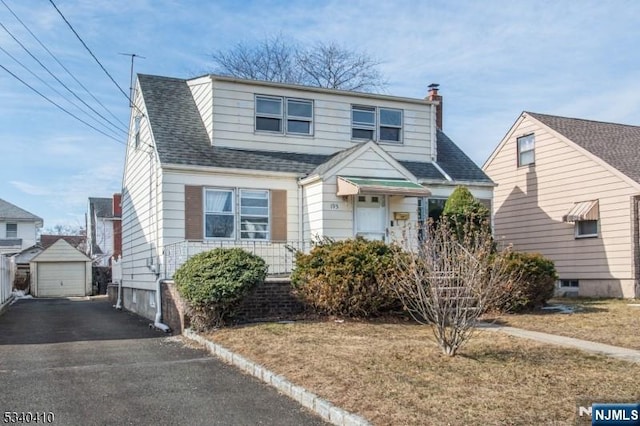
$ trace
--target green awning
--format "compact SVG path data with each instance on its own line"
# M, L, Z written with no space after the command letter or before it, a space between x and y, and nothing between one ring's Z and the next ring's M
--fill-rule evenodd
M405 179L379 178L345 177L339 176L337 182L338 190L336 195L341 196L364 194L371 194L394 195L417 197L426 197L431 195L431 192L423 186Z

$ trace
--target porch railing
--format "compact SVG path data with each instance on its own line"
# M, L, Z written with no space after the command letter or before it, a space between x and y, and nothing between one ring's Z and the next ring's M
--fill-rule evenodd
M261 241L207 241L201 242L183 241L176 243L164 246L164 273L166 278L170 279L178 268L191 257L199 253L219 248L231 248L236 247L241 248L258 256L264 259L268 266L268 275L287 275L291 273L295 264L295 251L299 251L308 252L312 246L312 242L298 241L277 242Z
M0 307L11 297L13 284L12 281L11 276L10 259L6 256L0 254Z

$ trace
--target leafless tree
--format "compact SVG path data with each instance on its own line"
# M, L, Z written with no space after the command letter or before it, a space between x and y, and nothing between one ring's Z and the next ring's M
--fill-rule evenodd
M458 350L471 338L481 315L507 297L504 284L515 277L508 272L504 253L496 252L488 227L475 228L460 240L456 228L450 222L445 220L436 225L428 225L423 232L422 241L417 242L410 230L404 233L404 242L405 250L395 256L395 272L389 277L405 307L416 321L431 326L437 342L443 353L449 356L455 356Z
M295 41L280 35L268 37L255 45L239 43L227 50L220 50L212 54L217 73L243 78L306 85L327 88L367 92L383 90L387 84L378 68L380 63L365 53L353 51L333 43L318 42L311 47L304 47Z

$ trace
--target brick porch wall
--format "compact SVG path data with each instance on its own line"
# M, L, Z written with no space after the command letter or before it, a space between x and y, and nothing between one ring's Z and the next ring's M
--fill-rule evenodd
M294 295L288 278L268 278L265 282L255 287L242 302L232 322L243 323L261 320L268 320L289 319L304 311L304 304ZM163 322L171 328L174 334L179 334L190 325L185 313L184 304L173 281L163 281L162 286L162 308Z

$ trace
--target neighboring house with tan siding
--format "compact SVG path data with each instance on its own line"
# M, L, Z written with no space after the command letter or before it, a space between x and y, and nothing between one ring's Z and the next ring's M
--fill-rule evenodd
M269 265L269 273L289 273L294 259L287 246L308 250L314 237L342 239L358 236L389 241L405 226L438 214L444 202L457 185L466 185L477 198L490 204L494 183L438 128L437 119L442 119L441 98L434 86L426 100L343 91L209 75L189 80L138 74L131 120L131 131L127 149L122 198L123 301L126 308L152 319L155 309L158 280L172 277L174 270L193 254L216 247L242 247L263 257Z
M640 297L639 205L640 201L640 127L533 113L523 112L486 162L482 168L497 185L494 191L493 218L495 236L498 241L512 244L516 250L541 253L554 261L559 277L558 288L559 294L576 293L581 296Z

